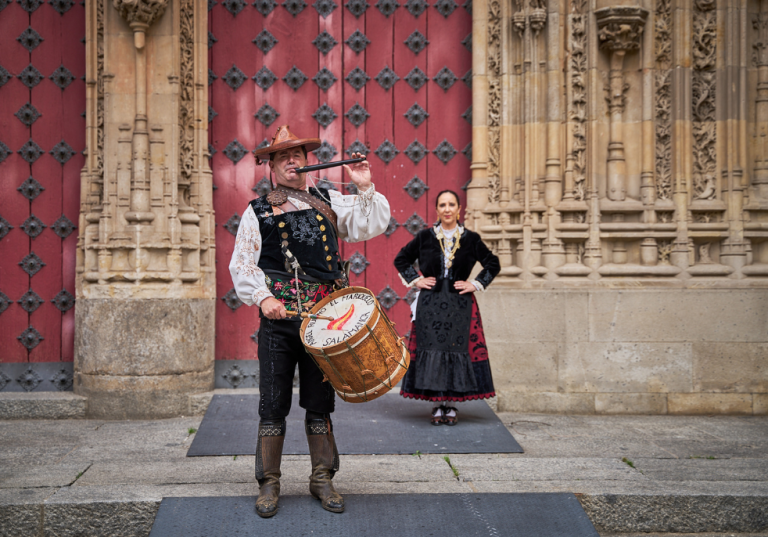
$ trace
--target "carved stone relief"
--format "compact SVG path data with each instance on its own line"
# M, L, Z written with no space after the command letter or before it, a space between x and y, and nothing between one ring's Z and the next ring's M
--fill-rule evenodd
M501 0L489 0L488 25L488 53L487 57L489 80L488 113L488 175L489 181L488 202L493 203L498 203L500 195L500 136L501 114L501 55L502 51L501 36Z
M485 138L486 148L474 143L473 178L468 189L467 224L479 232L501 259L502 277L513 285L546 287L556 280L566 287L572 279L655 285L660 277L690 283L706 278L749 278L768 275L768 234L764 231L768 197L768 0L759 0L737 8L721 0L691 0L689 9L678 10L673 0L637 4L569 0L561 11L540 0L484 1L487 21L483 55L474 41L476 77L485 77L484 98L473 103L474 114L465 115ZM747 28L731 9L746 11ZM549 91L530 96L539 89L561 87L562 92ZM743 132L743 112L752 113Z
M110 41L109 55L105 56L105 6L103 0L96 0L96 17L88 22L86 43L96 58L94 69L87 72L88 87L86 163L82 173L83 202L81 212L78 251L78 297L136 296L202 298L213 294L211 178L208 166L207 121L207 65L198 65L197 58L206 58L198 49L207 45L204 39L196 38L196 14L206 6L199 0L177 0L173 5L167 0L113 0L112 5L133 31L133 40L127 41L112 18L108 32ZM177 26L171 30L178 38L178 64L157 66L157 49L146 45L145 40L157 38L147 31L152 24L173 25L173 18L160 18L172 6L178 13ZM120 79L121 87L135 87L133 109L108 107L114 79ZM168 89L152 87L148 73L157 69L165 70L174 97L160 106L155 103L158 93ZM135 70L119 70L120 62L130 61L133 55ZM133 123L126 123L126 112L133 114ZM103 157L108 145L112 149L107 160ZM152 286L171 284L159 291ZM177 107L168 111L168 102ZM136 80L122 80L129 75Z
M672 193L672 148L671 131L672 127L671 112L672 105L671 84L672 38L672 25L671 0L658 0L656 5L654 47L656 65L655 80L655 101L654 105L655 125L655 176L656 198L662 200L670 200Z
M693 17L692 54L693 58L692 85L692 112L693 158L692 194L694 199L708 200L717 197L717 157L715 112L716 100L716 80L715 63L717 48L717 26L715 4L715 0L696 0L694 4Z
M569 16L570 27L569 44L570 57L569 62L570 94L569 115L572 131L571 161L573 180L572 192L566 192L566 197L571 197L576 200L586 200L586 161L587 139L586 131L587 111L587 96L586 79L587 65L586 48L587 44L586 17L583 13L583 1L573 0L572 5L572 12Z
M120 14L132 28L137 27L147 28L163 15L169 0L113 0L113 4Z

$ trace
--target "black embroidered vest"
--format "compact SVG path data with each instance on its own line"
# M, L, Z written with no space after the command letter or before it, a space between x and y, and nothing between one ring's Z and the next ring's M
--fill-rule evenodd
M264 196L250 202L259 223L262 240L261 252L258 266L266 271L288 272L293 274L293 270L287 264L281 249L282 242L287 241L289 250L296 258L306 274L319 280L330 281L342 278L341 260L338 241L333 225L318 211L313 208L274 215L272 206L266 201ZM327 204L325 199L330 199L327 189L310 188L308 192Z

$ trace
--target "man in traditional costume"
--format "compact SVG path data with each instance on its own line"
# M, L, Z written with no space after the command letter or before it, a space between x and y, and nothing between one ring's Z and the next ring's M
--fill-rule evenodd
M280 488L280 466L286 426L285 419L290 410L294 372L298 363L300 386L299 405L306 410L305 425L312 467L309 489L326 510L339 513L344 511L344 499L333 488L332 478L340 466L330 415L334 410L335 392L304 347L299 332L302 318L298 315L346 283L338 241L356 242L370 239L384 232L390 219L390 209L386 198L374 190L368 161L344 166L347 177L357 188L357 195L343 195L337 191L317 186L308 187L307 174L294 171L307 165L307 153L322 145L317 138L300 139L290 132L288 125L279 127L270 145L254 152L258 161L267 160L277 184L270 193L249 203L241 219L229 268L236 292L242 303L259 306L261 319L258 337L258 352L260 376L259 428L256 455L256 477L260 488L255 510L260 517L271 517L277 513Z

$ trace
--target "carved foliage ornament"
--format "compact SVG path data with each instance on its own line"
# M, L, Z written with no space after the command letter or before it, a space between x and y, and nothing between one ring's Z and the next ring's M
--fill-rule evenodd
M489 203L497 203L500 198L500 172L499 168L500 160L499 150L500 140L501 94L501 32L502 8L500 0L488 0L488 22L487 61L488 83L488 114L487 118L488 130L488 158L487 171L489 180L488 197Z
M569 106L569 118L573 126L573 141L571 149L574 182L573 193L573 198L577 200L584 200L586 196L586 152L587 146L586 123L586 109L587 99L586 76L587 69L586 50L587 45L586 24L586 16L582 14L583 10L583 1L578 12L570 16L571 22L571 33L569 37L570 60L568 66L572 97ZM577 9L576 2L572 6Z
M637 50L640 45L640 39L648 13L645 9L631 6L613 7L600 9L595 11L598 27L598 37L602 47L612 51L624 51Z
M168 0L113 0L113 5L120 14L123 19L132 27L136 26L139 27L147 28L163 15L168 4Z
M194 100L194 11L193 0L180 0L180 32L179 39L181 59L180 64L179 91L179 163L181 174L187 179L191 178L195 165L195 158L194 145L195 141Z
M672 97L671 93L672 25L671 0L658 0L656 4L656 10L654 22L655 36L655 59L658 68L655 75L655 182L657 199L671 200L672 192L671 161L672 157L671 131L672 127L671 116Z
M693 148L693 160L692 189L694 199L715 199L717 192L717 181L716 177L717 157L716 122L715 112L716 100L716 80L715 61L717 49L717 27L714 0L696 0L694 4L692 46L693 59L692 86L692 133L694 141Z

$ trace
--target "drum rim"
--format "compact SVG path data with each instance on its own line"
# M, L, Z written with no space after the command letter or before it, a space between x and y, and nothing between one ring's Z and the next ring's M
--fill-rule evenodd
M347 350L347 346L354 348L364 340L367 333L362 327L358 332L346 339L336 344L325 347L318 347L306 344L305 333L309 323L312 319L307 318L302 321L300 329L300 335L301 341L306 350L311 354L322 355L323 352L329 356L338 354ZM370 295L374 301L374 307L372 315L365 324L372 330L376 327L381 316L380 305L376 297L371 290L364 287L355 286L351 286L333 292L322 299L310 309L310 314L315 314L332 300L344 295L359 292Z

